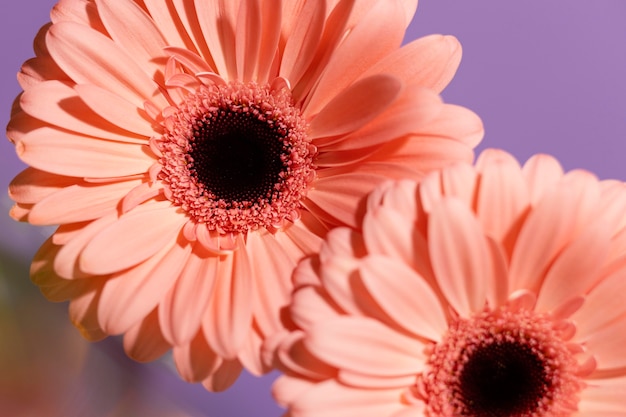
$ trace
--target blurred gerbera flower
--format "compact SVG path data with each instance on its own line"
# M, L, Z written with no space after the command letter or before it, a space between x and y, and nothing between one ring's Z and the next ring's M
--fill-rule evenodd
M626 284L626 184L614 180L598 181L592 174L579 170L564 174L556 159L543 155L533 157L521 168L508 153L488 149L480 157L475 167L462 163L427 176L420 184L406 180L381 186L368 198L368 210L358 231L342 227L330 231L319 255L302 261L294 273L295 289L291 310L295 328L291 333L267 339L268 349L287 373L275 383L274 392L279 402L289 407L288 416L430 417L477 416L520 417L626 416L626 306L622 300Z
M470 161L483 127L474 112L442 103L437 93L451 80L460 60L460 44L451 36L430 36L399 47L418 0L218 0L200 1L62 0L52 10L51 21L35 39L36 57L25 63L18 77L24 92L15 105L7 133L22 160L31 165L10 184L14 218L38 225L61 225L35 257L31 276L51 301L70 300L70 317L87 338L95 340L110 334L123 334L127 354L141 361L153 360L173 347L174 360L182 377L216 391L230 385L243 367L258 375L268 370L259 353L262 340L282 328L279 311L289 302L292 270L300 258L317 251L327 230L334 225L355 225L363 209L361 198L386 178L420 178L424 173L460 160Z

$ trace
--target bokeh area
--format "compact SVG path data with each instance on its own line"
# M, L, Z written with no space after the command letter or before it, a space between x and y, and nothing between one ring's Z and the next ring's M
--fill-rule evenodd
M566 169L585 168L603 178L626 179L626 3L622 0L531 0L524 2L508 2L500 0L420 0L417 14L407 34L406 41L431 33L453 34L462 42L464 55L457 77L443 94L445 101L470 107L483 118L487 135L480 148L497 147L511 152L522 162L535 153L549 153L558 158ZM211 394L198 385L190 385L179 380L167 357L157 363L139 364L126 358L117 337L96 343L87 343L69 323L66 305L47 302L28 278L29 261L50 230L16 223L7 216L11 203L5 191L0 193L0 417L278 417L282 413L270 398L270 386L275 374L259 379L246 374L227 393ZM12 102L20 90L15 77L21 63L32 56L32 41L38 29L49 20L48 14L55 0L3 1L0 6L0 37L2 56L0 63L0 125L7 125ZM9 182L24 166L17 158L12 145L4 138L0 143L0 189L6 190Z

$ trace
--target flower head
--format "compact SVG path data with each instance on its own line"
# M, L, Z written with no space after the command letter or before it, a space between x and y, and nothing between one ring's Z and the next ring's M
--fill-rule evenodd
M483 151L475 167L462 163L429 175L420 182L405 180L380 186L369 196L367 212L357 231L340 227L330 231L319 255L302 261L294 274L295 288L292 307L293 331L267 340L267 348L287 373L274 384L275 395L293 417L304 416L552 417L619 415L625 414L626 358L623 347L626 340L626 310L622 296L626 283L626 241L626 184L616 181L598 181L592 174L579 170L564 174L557 161L545 155L534 156L521 168L509 154L496 150Z
M36 57L25 63L18 77L24 91L15 104L7 133L22 160L31 165L10 184L14 218L37 225L61 225L35 256L31 277L53 301L70 300L70 317L89 340L122 333L127 354L141 361L153 360L171 348L178 370L185 380L200 381L214 391L232 384L242 366L259 375L269 369L259 356L261 341L282 328L281 311L290 300L292 270L300 259L317 251L328 228L338 225L355 225L363 210L362 198L386 178L420 178L428 171L461 160L469 161L483 132L479 118L464 108L443 104L437 94L451 79L460 60L460 46L454 37L430 36L400 47L405 29L415 10L417 0L219 0L151 1L62 0L52 9L51 20L35 38Z

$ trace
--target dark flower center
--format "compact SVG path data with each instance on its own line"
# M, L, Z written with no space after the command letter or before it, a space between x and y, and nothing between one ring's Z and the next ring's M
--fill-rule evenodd
M281 172L286 170L284 159L290 150L283 144L283 137L277 129L247 113L238 113L227 110L214 115L210 123L202 123L195 129L194 138L190 141L191 149L189 155L194 163L191 170L195 172L200 183L218 199L223 200L227 203L238 202L255 202L261 199L271 200L275 185L279 182Z
M307 136L307 125L298 108L293 105L290 91L286 88L275 90L268 86L260 86L254 83L220 83L200 86L195 92L186 96L184 101L175 108L168 108L163 111L165 132L163 136L153 139L151 146L160 156L158 166L158 178L163 185L165 197L185 211L196 224L204 224L209 231L219 234L243 233L261 228L273 231L298 218L302 199L315 175L313 163L316 151Z
M513 342L504 341L493 343L478 347L471 353L460 374L459 383L460 394L467 410L467 415L490 417L524 416L534 412L543 397L550 388L550 382L547 378L544 361L528 346Z

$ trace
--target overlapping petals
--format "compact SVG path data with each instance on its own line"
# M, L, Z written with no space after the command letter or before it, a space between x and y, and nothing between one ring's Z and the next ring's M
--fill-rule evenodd
M482 152L475 166L462 163L427 176L421 183L405 180L386 184L376 189L367 200L367 211L357 230L339 227L328 233L319 255L303 260L294 273L295 289L291 308L293 331L269 338L265 347L285 373L274 385L275 398L288 408L287 416L427 416L476 415L492 406L466 399L483 381L474 379L470 388L458 376L474 351L500 355L489 346L505 346L513 356L536 348L511 348L533 339L550 360L541 377L550 381L540 395L551 400L528 404L511 394L510 406L534 416L575 416L620 415L626 412L623 394L626 357L622 348L626 335L626 309L621 296L625 280L626 184L611 180L600 181L585 170L564 173L557 160L545 155L535 155L521 167L511 155L495 149ZM523 392L525 382L515 382Z
M418 179L431 170L473 158L472 148L482 139L482 124L476 115L467 109L443 103L438 94L454 76L462 48L454 37L434 35L400 46L417 4L417 0L287 0L271 2L258 0L136 0L60 0L35 40L36 57L26 62L17 77L24 91L14 107L7 133L21 159L31 166L13 180L9 191L16 204L10 213L15 219L39 225L61 225L35 256L31 277L52 301L70 300L70 317L88 339L96 340L111 334L123 334L126 353L141 361L153 360L172 348L179 372L186 381L201 381L210 390L226 389L243 367L258 375L271 368L259 353L264 339L284 328L281 313L290 300L292 271L299 260L318 251L329 228L338 225L356 226L364 210L364 196L385 179L408 177ZM300 200L290 197L293 210L281 210L279 221L242 231L242 227L223 230L197 218L172 190L186 180L165 181L163 139L179 132L172 122L200 94L226 87L239 91L260 91L272 97L290 96L289 113L306 125L306 137L297 144L309 154L303 156L294 151L289 157L311 164L296 172Z

